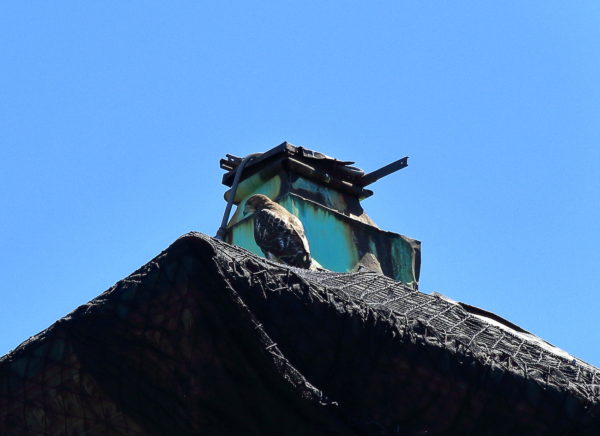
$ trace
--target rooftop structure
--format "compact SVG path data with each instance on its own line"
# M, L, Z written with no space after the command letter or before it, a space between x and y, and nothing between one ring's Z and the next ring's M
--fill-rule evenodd
M221 167L227 171L223 178L223 184L232 188L225 193L225 199L229 201L233 195L233 203L239 206L227 225L224 237L225 241L245 248L258 255L263 254L254 241L252 216L243 215L245 201L254 194L265 194L302 220L313 258L326 269L339 272L348 272L364 268L380 272L389 277L415 287L418 283L420 268L420 242L396 233L380 229L363 209L360 202L374 193L366 187L383 177L407 166L408 158L403 158L369 174L351 165L355 162L343 161L285 142L264 153L256 154L245 162L242 158L230 155L221 160Z
M251 217L241 215L242 206L218 233L235 246L196 232L186 234L137 271L0 358L0 435L91 434L321 435L524 434L597 435L600 424L600 371L493 313L434 294L418 291L419 242L378 228L364 212L359 201L373 193L365 188L379 177L406 166L406 157L368 175L347 163L285 143L267 152L242 159L230 155L220 163L227 172L222 182L229 186L226 219L233 201L240 206L254 192L269 195L302 219L316 259L329 270L296 268L260 257L238 246L260 253L253 243Z
M48 434L129 435L199 434L212 435L353 435L492 434L496 435L537 434L597 435L600 424L599 370L505 321L435 295L428 295L369 270L347 274L295 268L263 259L239 248L198 233L184 235L146 265L0 359L0 435Z

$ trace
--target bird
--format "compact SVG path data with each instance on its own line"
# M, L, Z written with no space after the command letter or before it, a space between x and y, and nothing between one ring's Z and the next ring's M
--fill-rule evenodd
M261 194L255 194L247 199L244 208L244 214L254 213L254 240L268 259L277 260L289 265L302 268L310 268L312 263L308 241L305 235L303 224L298 218L283 207L266 196Z

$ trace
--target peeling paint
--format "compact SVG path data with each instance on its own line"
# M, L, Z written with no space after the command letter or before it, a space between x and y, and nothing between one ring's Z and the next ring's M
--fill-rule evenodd
M303 224L312 256L323 267L332 271L343 272L355 271L359 266L370 267L359 263L363 259L372 266L376 265L384 275L407 284L417 285L420 267L420 242L399 234L379 229L362 208L360 200L366 191L359 189L343 178L334 180L318 178L318 175L329 174L327 168L318 169L319 165L333 164L326 161L288 162L284 159L287 148L274 154L246 177L243 177L237 188L235 202L237 208L227 226L225 241L244 248L262 257L262 250L258 247L254 239L253 217L243 215L246 199L255 194L263 194L277 202L300 219ZM227 168L234 168L229 160Z
M294 194L286 194L278 199L280 204L302 221L310 247L312 257L325 268L333 271L348 272L357 269L359 260L366 254L371 252L380 263L384 274L396 280L406 283L416 283L418 279L418 263L416 258L419 242L392 232L387 232L355 220L328 208ZM229 227L226 242L243 247L260 256L264 256L254 239L253 220L252 216L240 217Z

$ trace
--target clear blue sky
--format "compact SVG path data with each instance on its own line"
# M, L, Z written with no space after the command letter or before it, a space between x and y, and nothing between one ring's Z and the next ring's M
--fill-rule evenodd
M179 236L193 229L214 235L225 205L218 161L226 152L241 155L271 148L284 140L345 159L369 171L409 154L410 167L373 185L376 194L362 205L380 227L420 239L424 245L421 288L494 311L593 365L600 365L600 252L600 2L555 2L546 0L522 2L224 2L5 2L0 8L0 293L0 356L89 300L158 254Z

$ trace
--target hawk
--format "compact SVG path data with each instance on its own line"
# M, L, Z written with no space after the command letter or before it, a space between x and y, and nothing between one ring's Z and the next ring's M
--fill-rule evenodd
M254 237L257 244L268 259L275 259L292 266L307 268L311 267L311 259L309 247L301 221L283 207L262 194L256 194L247 199L244 211L245 215L254 212Z

